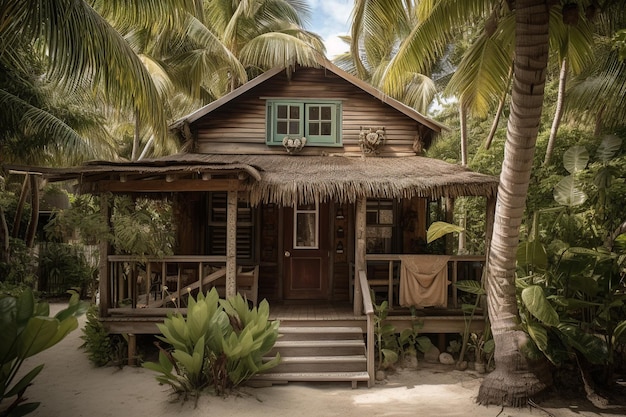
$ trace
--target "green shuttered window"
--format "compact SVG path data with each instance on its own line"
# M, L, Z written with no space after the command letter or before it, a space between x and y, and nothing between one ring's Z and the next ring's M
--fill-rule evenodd
M341 146L341 103L337 101L316 100L312 101L301 101L267 100L267 145L282 145L284 137L295 138L307 137L307 146Z

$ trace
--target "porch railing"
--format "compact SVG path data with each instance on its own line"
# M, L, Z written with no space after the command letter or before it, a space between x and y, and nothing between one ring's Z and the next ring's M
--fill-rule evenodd
M366 254L366 261L368 269L366 273L369 286L377 292L383 290L387 293L387 298L390 308L399 303L398 296L400 277L401 254ZM455 285L457 281L462 280L472 279L480 281L485 262L485 255L451 255L448 264L448 278L450 282L449 293L448 308L456 309L460 308L459 294ZM350 285L349 291L351 298L354 293L355 269L351 264L349 281Z
M375 376L375 362L374 319L374 311L368 279L365 271L360 270L358 274L359 278L359 283L362 289L363 307L364 313L366 317L366 328L367 326L366 341L367 371L369 376L368 387L372 387Z
M198 255L153 257L140 257L125 255L109 255L108 259L109 267L109 280L108 285L110 308L148 308L173 307L184 307L181 303L182 296L197 290L202 291L209 285L210 281L225 275L226 256L202 256Z

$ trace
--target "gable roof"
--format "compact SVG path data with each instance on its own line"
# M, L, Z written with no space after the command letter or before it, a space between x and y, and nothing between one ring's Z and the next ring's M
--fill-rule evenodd
M447 126L424 115L412 108L392 98L376 88L341 69L326 59L318 60L319 66L331 72L360 89L412 119L426 126L432 130L438 133L444 130L450 130ZM217 100L175 121L170 127L173 130L181 129L185 124L192 124L203 117L246 92L270 79L288 68L284 66L280 66L267 71Z

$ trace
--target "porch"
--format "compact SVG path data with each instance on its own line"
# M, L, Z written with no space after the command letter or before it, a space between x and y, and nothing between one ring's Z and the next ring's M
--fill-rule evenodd
M365 334L366 317L363 307L363 294L374 294L373 305L387 301L389 306L388 321L400 330L410 326L411 321L417 319L423 323L422 333L442 334L463 332L465 324L461 307L464 295L454 285L461 280L481 280L484 259L483 255L448 255L445 274L437 279L447 279L445 305L411 309L401 306L399 301L400 281L400 268L404 255L394 254L368 254L363 272L365 280L357 292L355 286L355 266L351 262L349 284L350 302L342 301L270 300L270 318L285 323L297 323L304 326L349 325L360 326ZM108 255L108 269L109 277L101 288L107 289L101 296L101 319L110 333L154 334L159 333L155 323L161 322L168 313L175 311L186 312L187 297L217 287L221 296L225 297L226 269L226 256L175 256L139 258L125 255ZM252 305L256 305L258 296L258 266L238 266L234 284L237 292L245 296ZM417 258L421 255L410 255Z
M402 255L366 255L366 268L353 275L350 282L350 292L356 295L351 302L273 301L270 307L270 319L280 321L281 342L275 347L284 359L279 372L260 375L258 379L269 383L295 381L350 381L355 388L360 380L371 386L374 380L375 322L375 304L387 300L390 305L385 323L391 325L399 332L420 322L420 334L428 334L442 352L446 347L446 335L462 333L466 326L466 319L461 309L461 296L453 285L447 285L447 306L408 309L398 304L399 273ZM225 279L225 258L217 256L173 256L161 258L141 259L111 254L108 258L110 275L104 287L110 288L106 296L111 306L100 318L109 333L124 333L129 335L129 358L135 357L135 334L159 334L157 323L162 323L167 314L176 311L186 314L186 297L200 291L207 291L221 279ZM450 256L445 277L451 284L463 279L480 279L484 256ZM385 278L368 279L368 270L382 267L388 272ZM482 332L483 317L480 311L472 322L469 331ZM162 290L160 295L154 291L155 284Z

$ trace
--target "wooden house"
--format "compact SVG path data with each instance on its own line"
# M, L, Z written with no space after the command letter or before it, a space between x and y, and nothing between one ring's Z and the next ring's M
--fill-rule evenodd
M458 279L480 279L484 256L450 256L449 245L426 245L426 228L439 212L443 220L451 220L454 198L467 196L487 199L487 225L491 224L498 179L421 155L445 126L389 97L326 61L315 67L276 68L256 78L222 98L177 121L172 127L184 141L186 151L172 156L134 162L97 162L66 170L43 170L50 180L77 178L81 192L101 194L104 203L110 193L155 197L167 196L173 202L178 240L176 255L162 258L140 258L114 253L108 244L101 243L100 288L100 315L110 333L157 333L156 323L172 308L184 309L185 294L218 286L226 297L242 290L251 301L268 299L273 318L280 319L286 341L290 334L353 332L362 357L359 365L349 365L354 353L346 352L346 359L326 359L329 368L285 368L283 380L330 380L373 381L373 304L387 298L391 306L390 320L400 329L418 319L423 322L423 333L443 334L463 332L464 321L455 286L447 284ZM437 294L425 295L410 281L416 272L433 275ZM413 303L417 308L411 316L408 307ZM320 357L320 347L312 349Z

